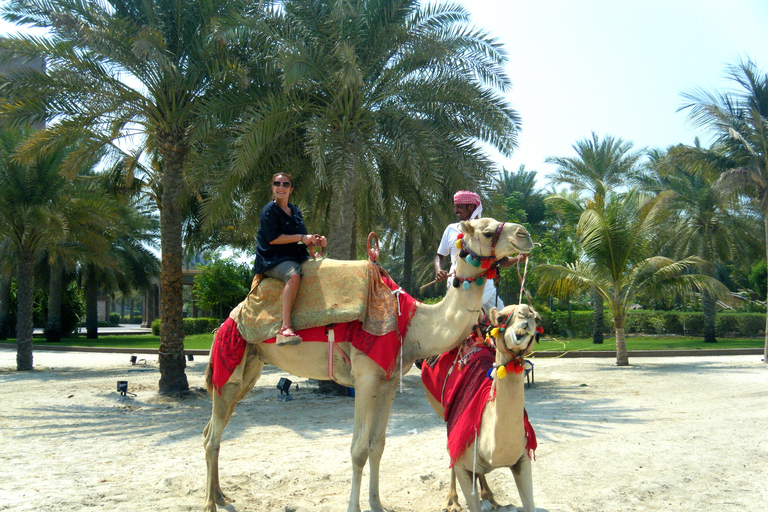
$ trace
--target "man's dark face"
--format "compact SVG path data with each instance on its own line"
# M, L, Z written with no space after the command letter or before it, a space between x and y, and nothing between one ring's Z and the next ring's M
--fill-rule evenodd
M476 206L471 204L454 204L454 213L459 221L465 221L469 220L472 214L476 208Z

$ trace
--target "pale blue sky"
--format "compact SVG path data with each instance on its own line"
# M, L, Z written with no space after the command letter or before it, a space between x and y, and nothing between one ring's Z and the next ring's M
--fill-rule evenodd
M523 129L514 158L498 160L509 170L515 170L523 163L528 170L539 171L539 181L555 168L543 162L547 156L576 156L571 145L595 132L602 138L606 133L633 142L636 147L665 147L679 143L692 144L697 135L708 142L707 135L687 125L685 112L676 112L683 102L682 93L701 86L707 89L728 87L725 67L748 55L764 72L768 71L768 0L460 0L471 12L475 23L503 42L509 56L508 72L514 84L508 98L522 117Z
M724 78L727 66L744 57L751 57L763 71L768 71L768 0L457 0L468 7L476 25L484 28L503 43L509 56L508 72L514 84L508 98L521 116L523 125L518 148L511 159L496 158L506 169L515 170L523 163L527 169L539 171L539 183L545 183L544 176L554 168L543 160L549 156L575 156L571 145L595 131L601 138L608 134L633 142L636 147L665 147L679 143L691 144L698 134L706 142L706 134L687 125L685 112L676 112L683 101L681 93L699 87L710 89L730 86ZM0 22L0 31L6 32L8 25Z

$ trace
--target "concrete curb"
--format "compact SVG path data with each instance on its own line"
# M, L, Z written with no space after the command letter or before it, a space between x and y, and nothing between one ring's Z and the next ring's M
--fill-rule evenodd
M632 350L628 351L628 357L659 357L710 356L741 355L763 355L763 348L734 348L732 349L705 349L693 350L689 349L673 350ZM595 358L616 357L616 351L535 351L532 355L533 358L554 358L558 357L569 358Z
M628 350L628 357L665 357L708 356L745 355L763 355L763 348L736 348L732 349L710 349L688 350ZM143 348L84 347L68 346L34 345L33 350L67 351L80 352L109 353L152 354L158 354L159 349ZM615 351L536 351L531 357L538 358L604 358L617 356ZM185 354L205 356L209 355L210 349L191 349L185 350ZM14 349L17 345L10 343L0 343L0 348Z
M33 345L33 351L64 351L81 352L104 353L118 353L141 354L151 354L155 355L159 353L159 349L147 348L130 348L108 347L83 347L73 346ZM207 349L190 349L183 352L186 354L208 356L211 350ZM0 343L0 348L15 349L17 344L9 343Z

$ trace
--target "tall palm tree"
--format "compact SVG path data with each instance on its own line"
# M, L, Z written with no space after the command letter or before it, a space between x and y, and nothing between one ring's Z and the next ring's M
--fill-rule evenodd
M524 165L520 165L517 171L513 172L503 169L496 182L496 191L501 198L507 211L507 220L525 224L531 233L543 234L546 207L544 201L546 196L544 192L537 188L536 178L538 172L526 170Z
M573 146L577 157L548 157L545 162L557 165L557 169L550 179L556 184L568 184L574 192L586 193L594 199L625 183L628 177L633 176L637 164L642 155L640 151L633 151L633 143L608 135L601 141L593 131L590 137L576 142ZM604 304L600 293L595 289L592 294L594 316L593 343L599 344L603 343L603 314Z
M609 190L624 184L629 176L633 174L637 164L643 155L642 151L633 151L633 144L622 139L608 135L601 140L593 131L591 137L578 141L572 146L576 153L577 157L549 157L544 161L557 166L556 172L549 178L556 184L568 184L574 191L581 192L585 191L593 195L597 194L599 184Z
M274 149L274 139L264 137L265 127L279 124L285 127L284 135L293 129L292 143L300 145L305 159L294 158L300 183L310 183L315 197L314 217L326 220L330 254L339 258L356 258L356 234L368 232L380 219L387 219L408 196L405 189L416 189L434 195L487 183L494 166L485 148L486 143L508 156L516 145L519 118L502 95L511 85L502 68L506 59L498 43L483 32L470 27L468 10L457 4L420 6L418 0L285 0L269 19L266 28L275 45L275 57L288 98L260 101L241 117L230 179L216 196L230 198L232 189L245 183L266 183L266 176L252 165ZM439 208L451 203L449 195Z
M698 258L691 257L676 261L665 257L649 255L648 249L666 210L664 204L669 194L663 194L648 198L634 190L623 196L610 196L603 205L591 203L580 216L578 227L579 241L584 255L581 260L564 265L541 265L537 270L541 280L539 291L563 296L578 292L596 290L607 304L613 318L616 334L617 366L629 365L625 339L625 321L628 308L639 293L659 294L671 291L687 296L694 290L707 290L716 298L728 293L724 286L709 276L691 273L691 270L703 262Z
M72 194L73 183L62 176L60 172L65 153L58 151L39 156L31 163L20 162L17 153L30 135L26 130L0 130L0 238L5 242L17 261L17 370L31 370L33 361L32 350L32 314L34 286L34 266L47 250L62 244L73 225L84 226L93 233L107 229L111 218L102 198L98 196L77 196Z
M115 227L123 222L123 212L118 209L112 197L106 196L94 177L81 174L73 180L66 183L57 199L62 217L66 224L66 232L56 242L45 249L49 267L48 319L46 329L46 337L48 341L55 342L60 341L62 334L61 311L65 281L65 273L72 272L80 261L104 261L103 265L114 264L107 256L110 244L114 242L116 231Z
M768 73L762 72L752 60L745 60L729 67L727 76L734 82L735 90L724 92L697 90L684 95L686 102L679 110L689 110L689 120L694 126L706 128L716 136L715 151L698 151L702 162L715 160L726 169L719 177L718 185L731 192L745 194L756 202L763 216L766 254L768 258ZM763 362L768 365L768 316L767 312L765 342Z
M45 58L45 73L27 69L6 73L0 80L0 97L11 97L14 101L0 103L0 115L7 124L46 120L49 129L41 132L29 149L34 151L84 138L87 142L68 161L70 172L92 153L105 148L116 158L127 158L131 169L144 163L144 149L157 156L160 172L161 262L161 293L160 393L173 393L187 390L182 325L182 207L188 192L184 181L190 155L195 150L195 127L208 121L198 108L206 94L216 87L226 87L247 75L228 56L229 47L216 37L219 27L247 15L260 2L243 0L193 0L182 2L167 0L11 0L2 4L2 16L8 21L47 29L43 36L18 35L0 39L0 59L26 62ZM123 150L127 142L133 141L139 150Z
M676 258L698 254L704 261L700 269L702 274L714 277L717 264L732 261L746 253L745 248L757 241L751 235L755 219L745 215L743 210L738 214L732 208L722 188L714 186L719 172L715 169L709 169L705 172L692 172L687 164L691 158L696 159L699 148L690 148L681 145L669 148L666 152L651 151L648 166L649 175L643 182L644 187L657 193L671 192L668 206L676 214L662 227L664 235L659 237ZM700 297L704 316L704 342L715 342L716 301L705 289ZM704 162L699 162L699 167L702 171Z

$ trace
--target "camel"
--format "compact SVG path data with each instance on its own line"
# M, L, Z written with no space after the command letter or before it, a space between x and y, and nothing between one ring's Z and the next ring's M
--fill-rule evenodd
M487 401L482 411L481 422L475 438L464 450L452 466L449 491L442 510L446 512L458 512L462 510L458 500L456 485L458 479L470 512L481 512L481 500L489 501L494 511L498 506L484 476L495 468L509 467L512 471L525 512L536 512L533 497L531 464L524 422L524 375L523 370L524 355L529 352L535 338L539 317L535 310L527 305L510 305L498 311L494 307L489 313L490 326L497 326L490 336L496 349L490 392L492 398ZM435 412L445 421L444 405L425 386L427 397ZM479 482L480 494L476 494L474 486L475 476ZM518 366L518 372L505 370L513 366ZM500 367L506 368L501 374L497 373ZM456 370L455 363L451 362L452 370Z
M529 252L534 246L529 234L520 224L498 222L488 217L460 223L463 235L464 255L475 255L471 262L461 259L455 272L456 286L451 288L443 300L435 305L417 304L407 333L402 339L399 358L401 375L406 374L416 359L429 357L450 350L467 337L477 319L481 306L483 292L482 279L495 266L487 264L506 256ZM273 343L249 343L240 364L242 379L231 379L218 390L211 389L211 368L209 363L207 384L212 400L212 416L203 432L207 467L205 512L212 512L229 501L220 488L218 460L222 433L237 404L254 385L260 376L265 362L297 376L323 380L328 378L327 365L327 343L317 343L306 340L295 346L277 346ZM347 512L361 512L360 491L363 468L370 461L369 502L371 512L384 512L379 493L379 470L385 443L386 427L399 380L387 377L386 372L361 351L342 340L338 344L348 356L350 362L348 372L332 375L338 384L355 388L354 417L351 453L353 472ZM479 258L487 262L482 267L476 266Z

